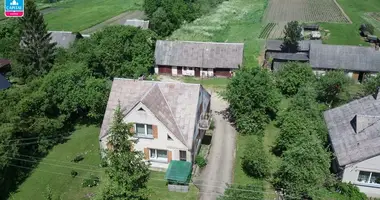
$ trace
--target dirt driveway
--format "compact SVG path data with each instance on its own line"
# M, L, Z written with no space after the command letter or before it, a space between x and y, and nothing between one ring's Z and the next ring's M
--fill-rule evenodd
M218 196L223 195L227 183L232 183L233 172L235 157L236 131L224 116L225 111L228 107L228 103L222 99L215 93L212 93L211 108L213 112L213 116L215 121L215 129L212 137L211 148L208 158L208 164L202 171L199 177L194 179L194 184L200 188L200 200L216 200Z

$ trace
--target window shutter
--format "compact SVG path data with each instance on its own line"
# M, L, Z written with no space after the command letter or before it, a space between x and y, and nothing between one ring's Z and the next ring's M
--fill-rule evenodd
M148 148L144 148L144 153L146 161L147 160L149 160L149 149Z
M153 138L154 137L156 140L158 137L158 132L157 125L152 125Z
M168 163L170 163L172 159L172 151L168 151Z

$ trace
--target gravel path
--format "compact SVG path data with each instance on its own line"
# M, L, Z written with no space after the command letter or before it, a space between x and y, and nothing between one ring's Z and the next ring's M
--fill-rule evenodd
M212 94L211 107L213 114L215 122L215 129L213 134L211 148L210 152L208 156L208 163L204 170L203 169L199 177L200 180L194 183L199 186L200 190L200 200L216 200L218 196L224 193L226 187L226 183L232 183L233 172L235 157L235 153L236 133L235 129L231 126L227 119L224 118L224 114L228 104L214 93Z

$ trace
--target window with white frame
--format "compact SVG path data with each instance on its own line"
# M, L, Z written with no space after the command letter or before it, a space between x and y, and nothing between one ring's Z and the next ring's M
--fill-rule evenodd
M168 157L167 152L166 150L152 149L150 149L150 159L164 160L166 161Z
M359 174L358 178L358 182L363 183L380 184L380 173L364 171L360 171Z
M135 125L136 135L141 136L153 136L152 125L144 124L140 124L136 123Z

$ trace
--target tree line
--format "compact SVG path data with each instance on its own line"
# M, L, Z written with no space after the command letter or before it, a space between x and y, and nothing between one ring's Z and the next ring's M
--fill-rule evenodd
M5 75L12 83L11 88L0 91L0 162L0 199L7 199L8 194L15 189L28 175L31 171L16 166L34 168L35 164L14 159L23 156L42 157L46 155L50 148L57 144L65 141L78 123L92 123L99 124L103 117L113 77L129 77L133 78L150 74L153 66L153 57L155 42L158 37L154 31L126 26L112 26L94 34L89 38L78 39L69 49L58 48L56 44L51 42L51 33L47 33L47 27L42 15L36 8L34 1L26 0L25 17L18 19L11 19L0 25L0 56L11 60L11 70Z
M324 76L315 76L309 64L291 62L284 65L279 71L272 73L266 69L254 68L244 68L238 71L229 84L224 96L230 104L230 111L239 134L253 135L244 147L238 147L245 149L240 166L247 175L257 180L267 180L277 189L283 189L285 199L344 199L357 200L366 199L365 194L361 193L356 186L346 183L341 183L330 169L334 154L329 150L328 137L328 132L322 115L323 111L343 104L355 99L374 93L380 85L380 76L374 77L368 77L363 85L358 85L342 71L328 71ZM236 185L226 190L223 200L236 200L244 197L254 197L258 199L263 199L264 187L259 183L252 185L240 185L239 188L244 188L248 191L243 192L235 190ZM270 152L266 152L263 147L264 128L272 120L276 121L276 125L280 131ZM271 161L268 154L272 153L280 158L281 162L277 170L271 174ZM284 111L278 107L282 97L291 99L288 107Z

